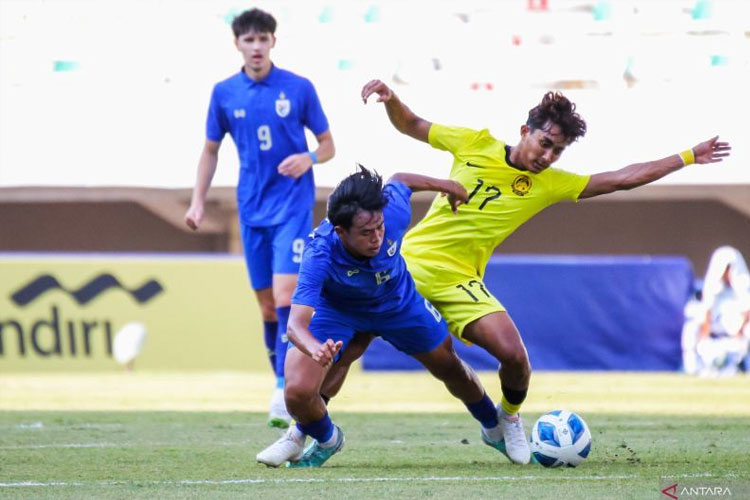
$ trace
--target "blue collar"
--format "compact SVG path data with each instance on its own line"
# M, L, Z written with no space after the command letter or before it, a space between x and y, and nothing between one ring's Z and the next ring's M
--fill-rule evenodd
M247 75L244 70L244 65L241 67L240 72L241 76L246 84L250 87L254 87L258 85L270 86L274 83L278 76L279 72L278 68L272 63L271 69L264 79L257 81L254 80Z

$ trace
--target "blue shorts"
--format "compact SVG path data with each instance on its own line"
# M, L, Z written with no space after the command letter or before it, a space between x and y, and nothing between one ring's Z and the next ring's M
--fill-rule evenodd
M412 355L430 352L441 344L449 334L445 322L437 310L425 299L415 292L412 298L397 312L371 315L362 313L352 314L324 305L316 308L309 329L318 341L323 342L328 339L344 341L339 356L357 332L370 333L381 337L405 354Z
M259 290L271 287L273 274L298 274L305 240L312 230L312 210L307 210L282 224L262 227L253 227L240 223L246 264L253 290Z

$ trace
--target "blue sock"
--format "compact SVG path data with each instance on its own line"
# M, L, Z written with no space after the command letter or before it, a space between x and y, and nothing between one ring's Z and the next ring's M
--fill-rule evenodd
M489 396L485 393L482 399L475 403L470 404L464 403L474 418L480 422L482 426L489 429L497 426L499 422L496 408Z
M320 443L323 443L327 441L332 437L334 429L333 423L327 411L322 419L304 425L297 423L296 426L299 430L305 434L310 436Z
M278 327L278 323L275 321L264 321L264 340L268 356L272 370L276 371L276 354L275 350L276 338Z
M284 377L284 365L288 344L287 331L287 327L290 310L290 306L283 307L277 307L276 309L278 325L275 347L275 355L276 359L275 372L278 377Z

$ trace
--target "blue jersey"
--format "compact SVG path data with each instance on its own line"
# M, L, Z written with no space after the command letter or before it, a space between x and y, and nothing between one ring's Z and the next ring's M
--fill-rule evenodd
M243 71L215 85L211 98L206 125L206 135L209 140L220 142L228 131L238 150L240 170L237 192L238 211L242 222L250 226L269 226L282 223L301 210L312 210L315 192L312 168L297 180L278 174L277 167L289 155L308 151L304 128L309 128L316 136L327 131L329 126L313 85L309 80L273 66L266 78L257 82L248 77Z
M298 283L291 303L315 307L324 307L347 312L376 314L396 312L411 302L416 293L414 282L400 253L401 242L410 222L411 214L410 200L411 190L402 183L394 182L386 185L383 191L389 201L383 210L385 229L384 241L378 254L371 259L357 259L346 250L330 222L326 219L315 229L305 247L299 272Z

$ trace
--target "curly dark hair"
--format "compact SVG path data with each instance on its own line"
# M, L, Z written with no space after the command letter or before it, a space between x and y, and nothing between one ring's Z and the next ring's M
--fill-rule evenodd
M536 129L546 130L552 124L559 125L569 144L584 136L587 128L586 123L575 110L576 105L560 93L550 91L545 94L540 104L530 110L526 124L532 131Z
M256 8L254 8L243 12L234 19L231 26L236 39L243 35L252 31L259 33L269 33L274 34L277 24L275 19L271 14Z
M360 210L370 212L382 211L387 203L387 199L383 194L383 178L376 172L372 172L358 164L358 171L341 181L329 196L327 206L327 218L332 225L339 226L348 231L351 227L355 216Z

